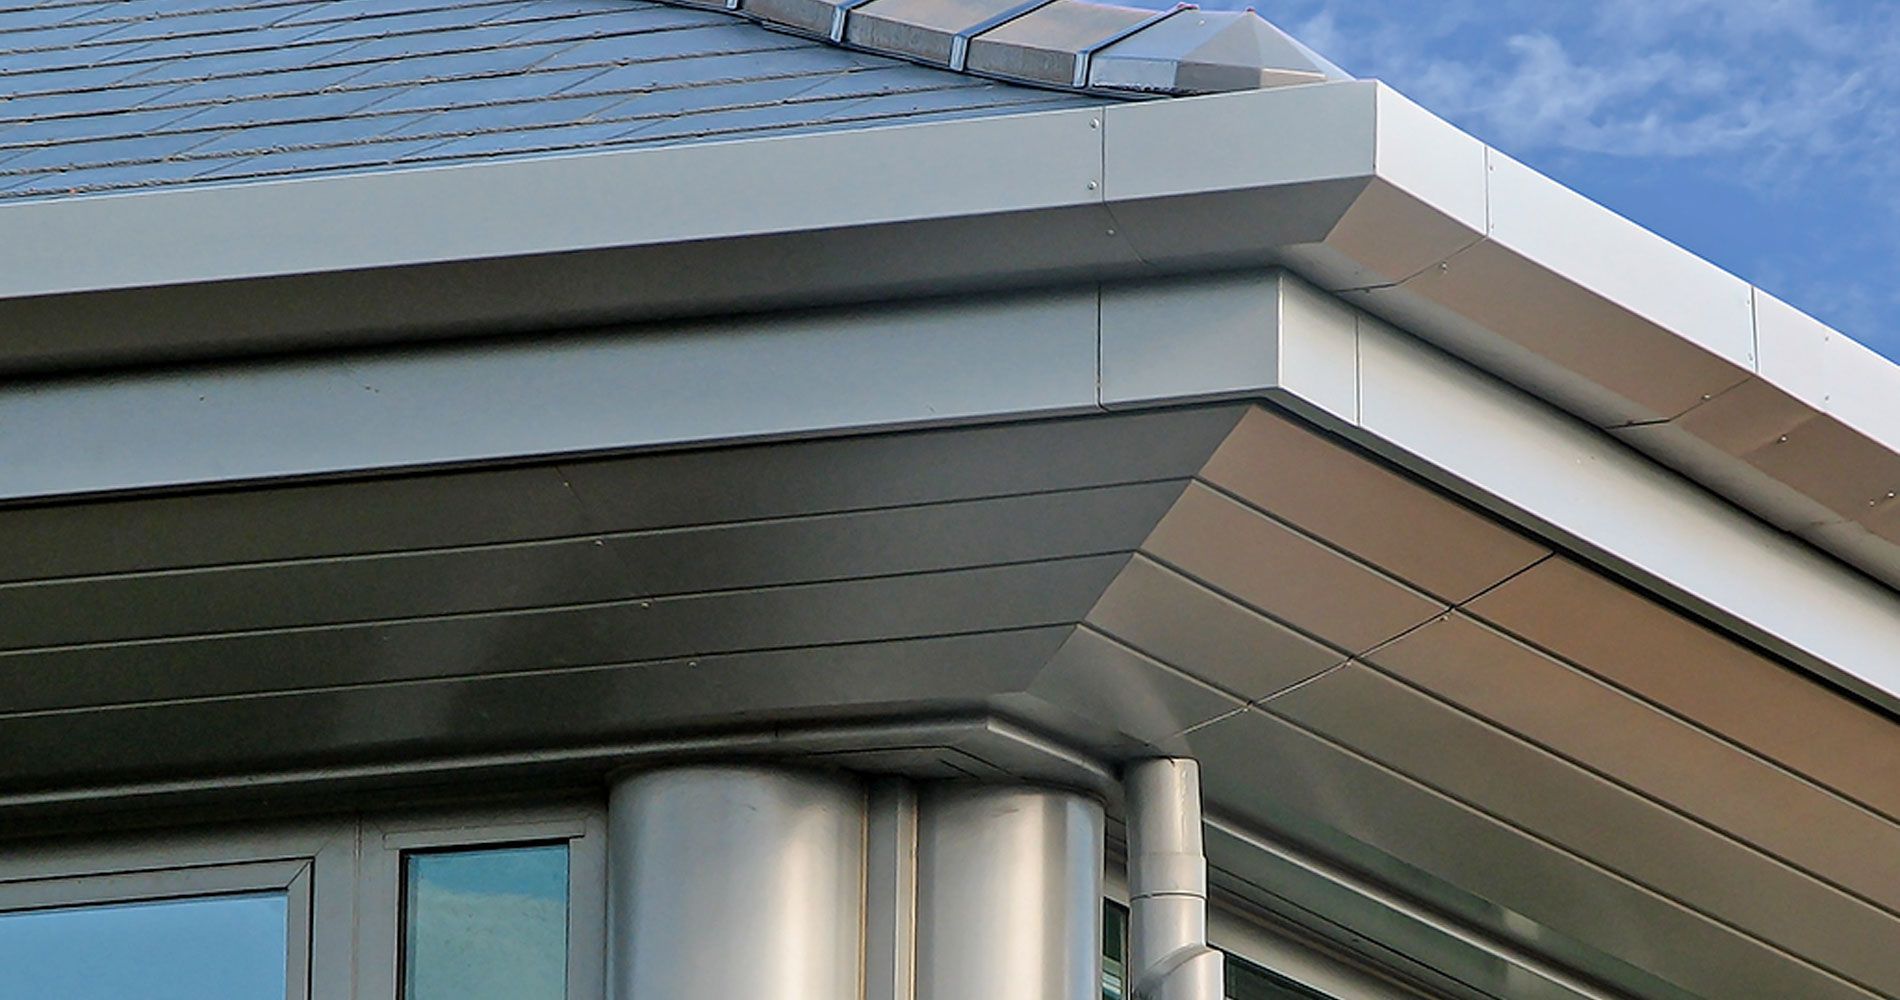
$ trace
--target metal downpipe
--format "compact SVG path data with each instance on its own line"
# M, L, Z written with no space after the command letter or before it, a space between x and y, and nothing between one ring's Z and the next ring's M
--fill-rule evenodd
M1224 989L1224 956L1207 944L1207 888L1198 763L1188 759L1153 759L1133 763L1125 770L1130 908L1130 962L1133 1000L1222 1000Z

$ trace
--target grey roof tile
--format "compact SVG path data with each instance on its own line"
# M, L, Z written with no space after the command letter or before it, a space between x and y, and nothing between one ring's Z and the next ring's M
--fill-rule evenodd
M124 136L84 142L25 148L20 154L0 164L0 173L12 173L16 171L77 169L137 162L157 162L176 155L205 142L208 137L202 134L179 134L168 136Z
M442 144L439 139L363 143L359 144L273 152L217 163L210 177L227 178L267 176L346 168L372 168L385 166L410 153L415 153Z
M22 183L15 189L0 188L10 194L24 195L42 193L88 192L154 184L153 178L174 182L188 181L205 174L212 165L202 161L168 160L76 168L56 172L28 174L21 178Z
M200 133L179 133L198 138L203 144L193 148L193 154L234 153L252 155L277 151L354 144L392 133L419 120L417 116L379 116L346 118L310 123L301 122L236 129L218 134L208 140Z
M99 91L82 107L76 106L71 94L59 93L10 97L0 103L0 123L70 116L116 113L154 104L162 99L186 89L175 83L142 86L128 86Z
M0 48L19 53L1 61L0 200L420 166L764 135L1099 103L1094 98L992 83L770 31L720 12L633 0L119 0L109 3L0 7Z
M82 6L60 6L40 4L0 11L0 33L49 27L80 19L89 13L110 8L112 4L96 3Z
M457 107L476 108L497 103L545 99L569 92L591 92L596 89L590 84L609 71L598 67L585 67L577 69L524 73L441 82L425 86L403 87L374 106L378 113L405 110L444 110Z
M189 113L180 109L170 108L159 110L141 110L84 116L49 117L9 125L0 135L0 147L40 145L51 142L62 142L147 134Z
M493 132L462 137L446 141L438 139L428 141L423 148L403 154L404 161L433 161L483 159L505 154L536 154L559 150L573 151L596 148L625 136L639 125L623 121L588 123L524 131Z

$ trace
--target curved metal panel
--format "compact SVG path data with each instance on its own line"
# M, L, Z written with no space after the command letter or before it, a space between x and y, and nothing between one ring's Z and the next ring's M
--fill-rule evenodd
M1031 788L950 784L927 787L919 799L916 1000L1095 1000L1099 996L1104 817L1101 804L1075 793Z
M851 778L766 768L701 766L635 774L614 786L609 807L610 867L609 996L615 1000L731 1000L742 997L771 997L777 1000L858 1000L861 981L866 808L864 790Z

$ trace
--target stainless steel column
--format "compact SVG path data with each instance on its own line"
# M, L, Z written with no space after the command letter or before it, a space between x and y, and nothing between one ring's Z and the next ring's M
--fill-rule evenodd
M859 1000L862 974L863 892L866 811L863 788L851 777L757 767L693 766L633 774L612 789L609 817L610 880L609 975L611 1000Z
M1097 802L1073 793L1016 786L941 784L924 787L918 803L916 958L915 1000L1099 1000L1104 812Z
M1220 1000L1224 992L1224 959L1207 944L1207 888L1198 763L1190 759L1154 759L1130 764L1125 771L1130 907L1130 978L1134 1000Z

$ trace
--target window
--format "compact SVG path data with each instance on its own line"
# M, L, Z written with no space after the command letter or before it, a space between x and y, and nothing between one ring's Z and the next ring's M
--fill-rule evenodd
M562 1000L567 995L569 850L562 844L410 853L404 860L402 997L406 1000Z
M605 996L606 874L604 811L593 801L523 809L452 809L365 820L356 907L360 922L355 955L358 997L409 1000L600 1000Z
M1229 954L1225 962L1225 996L1230 1000L1329 1000L1326 996Z
M1224 963L1225 997L1229 1000L1330 1000L1326 995L1312 990L1227 952ZM1112 900L1104 902L1102 1000L1126 1000L1129 988L1127 963L1129 922L1129 908Z
M1104 903L1103 938L1103 1000L1125 1000L1127 987L1126 978L1126 967L1128 943L1128 908L1110 901Z
M0 1000L118 1000L131 996L145 1000L301 1000L305 995L309 916L309 863L284 862L0 883Z

